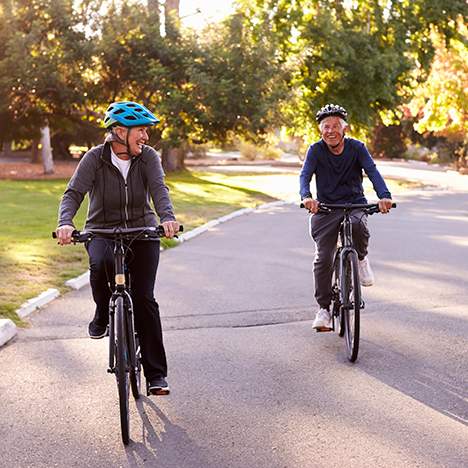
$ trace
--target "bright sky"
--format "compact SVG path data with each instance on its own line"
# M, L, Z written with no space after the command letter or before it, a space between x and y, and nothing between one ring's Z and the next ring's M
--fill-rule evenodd
M218 21L233 12L232 1L230 0L180 0L180 16L184 24L193 28L200 29L208 23ZM199 8L200 12L201 13L195 14Z

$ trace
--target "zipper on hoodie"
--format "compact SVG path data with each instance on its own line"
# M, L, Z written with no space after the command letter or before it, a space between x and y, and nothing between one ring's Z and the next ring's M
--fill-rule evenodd
M129 228L128 227L127 221L129 220L128 211L128 186L127 181L133 168L135 164L130 164L129 170L127 174L127 178L125 179L119 169L111 162L105 161L108 165L109 164L112 169L118 173L120 177L124 180L125 194L125 204L124 208L125 216L125 228Z
M125 180L125 228L128 228L127 222L128 220L128 189L127 180Z

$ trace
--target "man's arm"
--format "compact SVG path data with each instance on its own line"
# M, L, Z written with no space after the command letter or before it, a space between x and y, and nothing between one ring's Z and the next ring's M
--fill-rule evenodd
M391 194L382 176L378 170L375 163L363 142L359 152L359 160L362 167L370 180L377 195L379 199L385 199L383 198L391 199Z
M392 196L382 176L378 170L374 161L364 144L363 143L359 153L359 158L361 165L369 178L379 199L379 208L382 213L387 213L390 211L392 204Z
M301 200L308 199L313 199L310 187L311 180L316 170L317 164L317 158L314 154L313 150L313 146L311 145L308 150L300 175L299 179L300 183L300 192Z

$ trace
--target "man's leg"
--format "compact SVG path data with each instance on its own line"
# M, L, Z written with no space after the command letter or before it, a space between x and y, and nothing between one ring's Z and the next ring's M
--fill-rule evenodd
M367 215L360 210L357 210L352 213L351 218L353 230L353 239L354 245L358 254L359 262L359 270L360 282L362 286L371 286L375 283L374 275L367 256L369 239L370 235L367 226Z
M131 276L131 290L134 309L135 325L139 337L142 353L142 363L146 379L151 380L160 376L165 377L167 373L166 355L163 343L162 330L158 305L154 297L155 280L159 261L160 242L136 241L131 244L130 251L127 255L129 268Z
M353 235L353 239L354 245L358 254L359 260L363 260L367 256L368 250L368 246L370 235L367 225L367 215L361 210L354 210L351 214L351 218Z
M330 306L332 294L331 287L331 282L333 266L333 257L336 249L338 233L340 224L343 218L342 212L338 211L334 211L328 214L320 213L316 214L311 217L311 234L316 244L316 249L314 263L315 297L320 307L327 310Z

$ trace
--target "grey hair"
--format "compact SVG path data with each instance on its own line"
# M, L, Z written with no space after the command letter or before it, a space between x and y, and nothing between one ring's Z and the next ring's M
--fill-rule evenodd
M338 117L341 123L341 128L344 129L349 126L347 122L342 118L338 116L335 117ZM322 131L322 127L326 119L330 117L326 117L320 122L319 127L320 131ZM329 116L332 117L334 116Z

